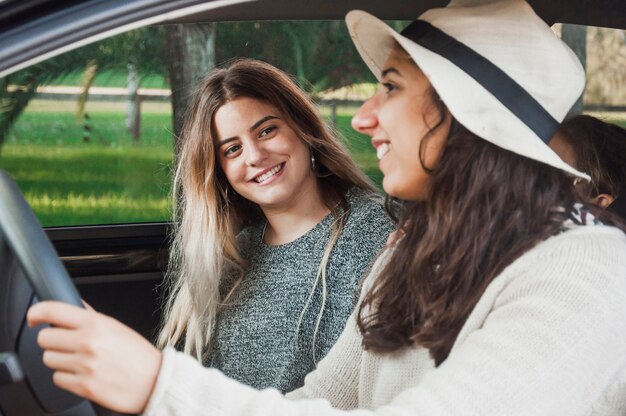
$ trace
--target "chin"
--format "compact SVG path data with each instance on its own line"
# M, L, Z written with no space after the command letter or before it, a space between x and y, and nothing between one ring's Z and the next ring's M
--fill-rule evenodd
M389 196L403 200L408 201L420 201L425 199L424 196L417 192L413 189L408 189L391 185L386 185L383 180L383 189Z
M395 184L394 181L390 180L388 176L384 176L382 183L383 190L390 196L397 198L404 199L402 189Z
M397 170L389 173L391 174L384 175L382 183L383 190L390 196L407 201L423 201L428 199L429 178L424 178L414 174L405 175Z
M289 195L287 195L280 193L274 193L276 194L266 195L262 198L259 198L257 204L261 206L268 207L272 207L276 208L288 203L289 199Z

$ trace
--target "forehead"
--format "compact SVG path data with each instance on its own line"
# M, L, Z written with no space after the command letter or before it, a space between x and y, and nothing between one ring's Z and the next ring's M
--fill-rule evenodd
M383 71L393 68L400 72L400 75L407 78L418 77L422 77L425 75L415 63L407 52L399 46L395 46L390 52L383 67Z
M213 127L215 134L217 140L237 136L248 133L251 128L260 120L265 117L271 115L279 118L281 115L278 109L268 102L254 98L246 97L241 97L229 101L222 105L215 113L213 119Z

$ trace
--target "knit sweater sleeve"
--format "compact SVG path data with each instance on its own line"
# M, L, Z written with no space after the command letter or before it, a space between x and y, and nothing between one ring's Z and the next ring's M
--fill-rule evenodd
M624 391L626 360L626 261L626 240L622 231L609 227L582 227L552 238L536 247L509 266L490 286L481 299L493 299L478 304L462 330L447 360L423 378L418 387L406 390L397 396L388 405L378 409L381 414L406 414L398 409L411 409L417 415L573 415L614 414L599 411L596 407L615 398L610 385Z
M361 339L355 318L354 312L347 322L346 326L340 337L324 359L320 361L316 369L305 377L305 382L304 386L286 395L289 399L326 398L333 407L341 409L352 409L358 406L358 392L359 370L362 352Z

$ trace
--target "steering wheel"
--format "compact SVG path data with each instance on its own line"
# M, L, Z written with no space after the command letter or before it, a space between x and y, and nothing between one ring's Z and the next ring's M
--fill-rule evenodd
M0 170L0 416L24 415L86 416L115 414L55 386L52 381L52 371L42 364L43 352L36 343L36 335L41 328L29 328L25 318L28 307L39 300L55 300L83 307L80 296L47 236L16 184L6 172Z

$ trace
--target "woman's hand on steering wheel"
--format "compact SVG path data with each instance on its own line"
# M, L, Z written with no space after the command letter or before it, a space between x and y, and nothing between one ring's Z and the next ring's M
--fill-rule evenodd
M54 370L53 381L58 386L112 410L127 413L141 413L145 408L154 387L160 367L162 356L161 352L140 335L117 320L97 312L91 308L85 309L55 301L44 301L36 304L29 309L27 316L28 324L32 326L47 323L54 326L40 330L37 341L44 351L43 360L45 365Z

